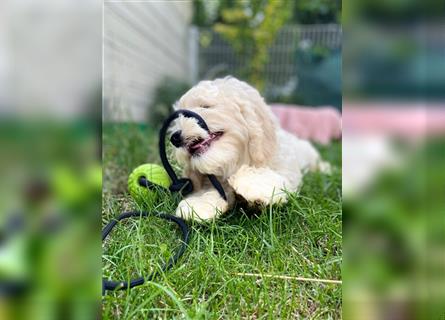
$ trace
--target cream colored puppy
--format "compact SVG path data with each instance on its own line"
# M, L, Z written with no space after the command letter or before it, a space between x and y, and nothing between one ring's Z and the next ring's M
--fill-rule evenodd
M267 205L287 202L285 190L292 192L297 190L300 185L304 172L314 169L329 170L329 164L322 162L316 149L307 141L302 140L280 128L277 120L257 90L246 83L231 77L210 81L202 81L183 95L175 105L175 109L187 109L198 113L207 123L210 133L201 128L194 118L179 117L173 124L171 139L175 147L174 152L177 160L185 169L185 175L193 181L194 192L179 203L176 214L186 219L206 220L215 218L229 210L233 204L237 193L251 204ZM207 173L215 175L224 188L228 201L222 198L206 178Z

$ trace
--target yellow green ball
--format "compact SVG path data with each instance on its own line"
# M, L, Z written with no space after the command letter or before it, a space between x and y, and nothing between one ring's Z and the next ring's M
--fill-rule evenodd
M139 206L144 206L144 204L152 202L156 200L158 193L155 189L151 189L140 185L138 181L140 177L145 177L146 179L160 188L164 188L168 189L171 184L171 180L164 168L162 166L155 164L143 164L134 169L130 175L128 181L128 189L130 194Z

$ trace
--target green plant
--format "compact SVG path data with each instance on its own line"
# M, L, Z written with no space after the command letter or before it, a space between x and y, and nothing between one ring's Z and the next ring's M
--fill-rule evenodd
M216 23L213 28L218 33L231 44L237 53L243 55L246 60L245 68L243 74L251 83L261 91L264 89L264 75L265 67L268 61L268 49L272 44L278 32L281 28L291 16L293 4L293 1L287 0L278 0L274 1L266 0L254 0L250 1L233 1L227 3L228 6L221 10L221 21Z

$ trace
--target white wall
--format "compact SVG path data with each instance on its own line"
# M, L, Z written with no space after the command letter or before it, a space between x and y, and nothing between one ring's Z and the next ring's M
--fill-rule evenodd
M187 80L192 80L189 70L189 26L192 15L192 1L140 1L136 2L114 1L104 1L104 61L103 84L104 107L103 114L104 120L113 121L131 121L144 122L147 118L147 108L152 98L153 90L165 76L171 76L178 79Z

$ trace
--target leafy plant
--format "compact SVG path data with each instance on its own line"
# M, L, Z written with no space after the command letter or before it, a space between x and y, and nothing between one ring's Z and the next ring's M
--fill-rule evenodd
M222 9L220 22L215 23L213 29L229 42L238 54L242 54L246 59L246 64L242 74L255 86L263 92L264 86L264 75L265 67L268 61L268 49L272 44L278 32L290 17L292 13L293 1L287 0L253 0L248 2L244 1L231 1L226 3L227 7Z

